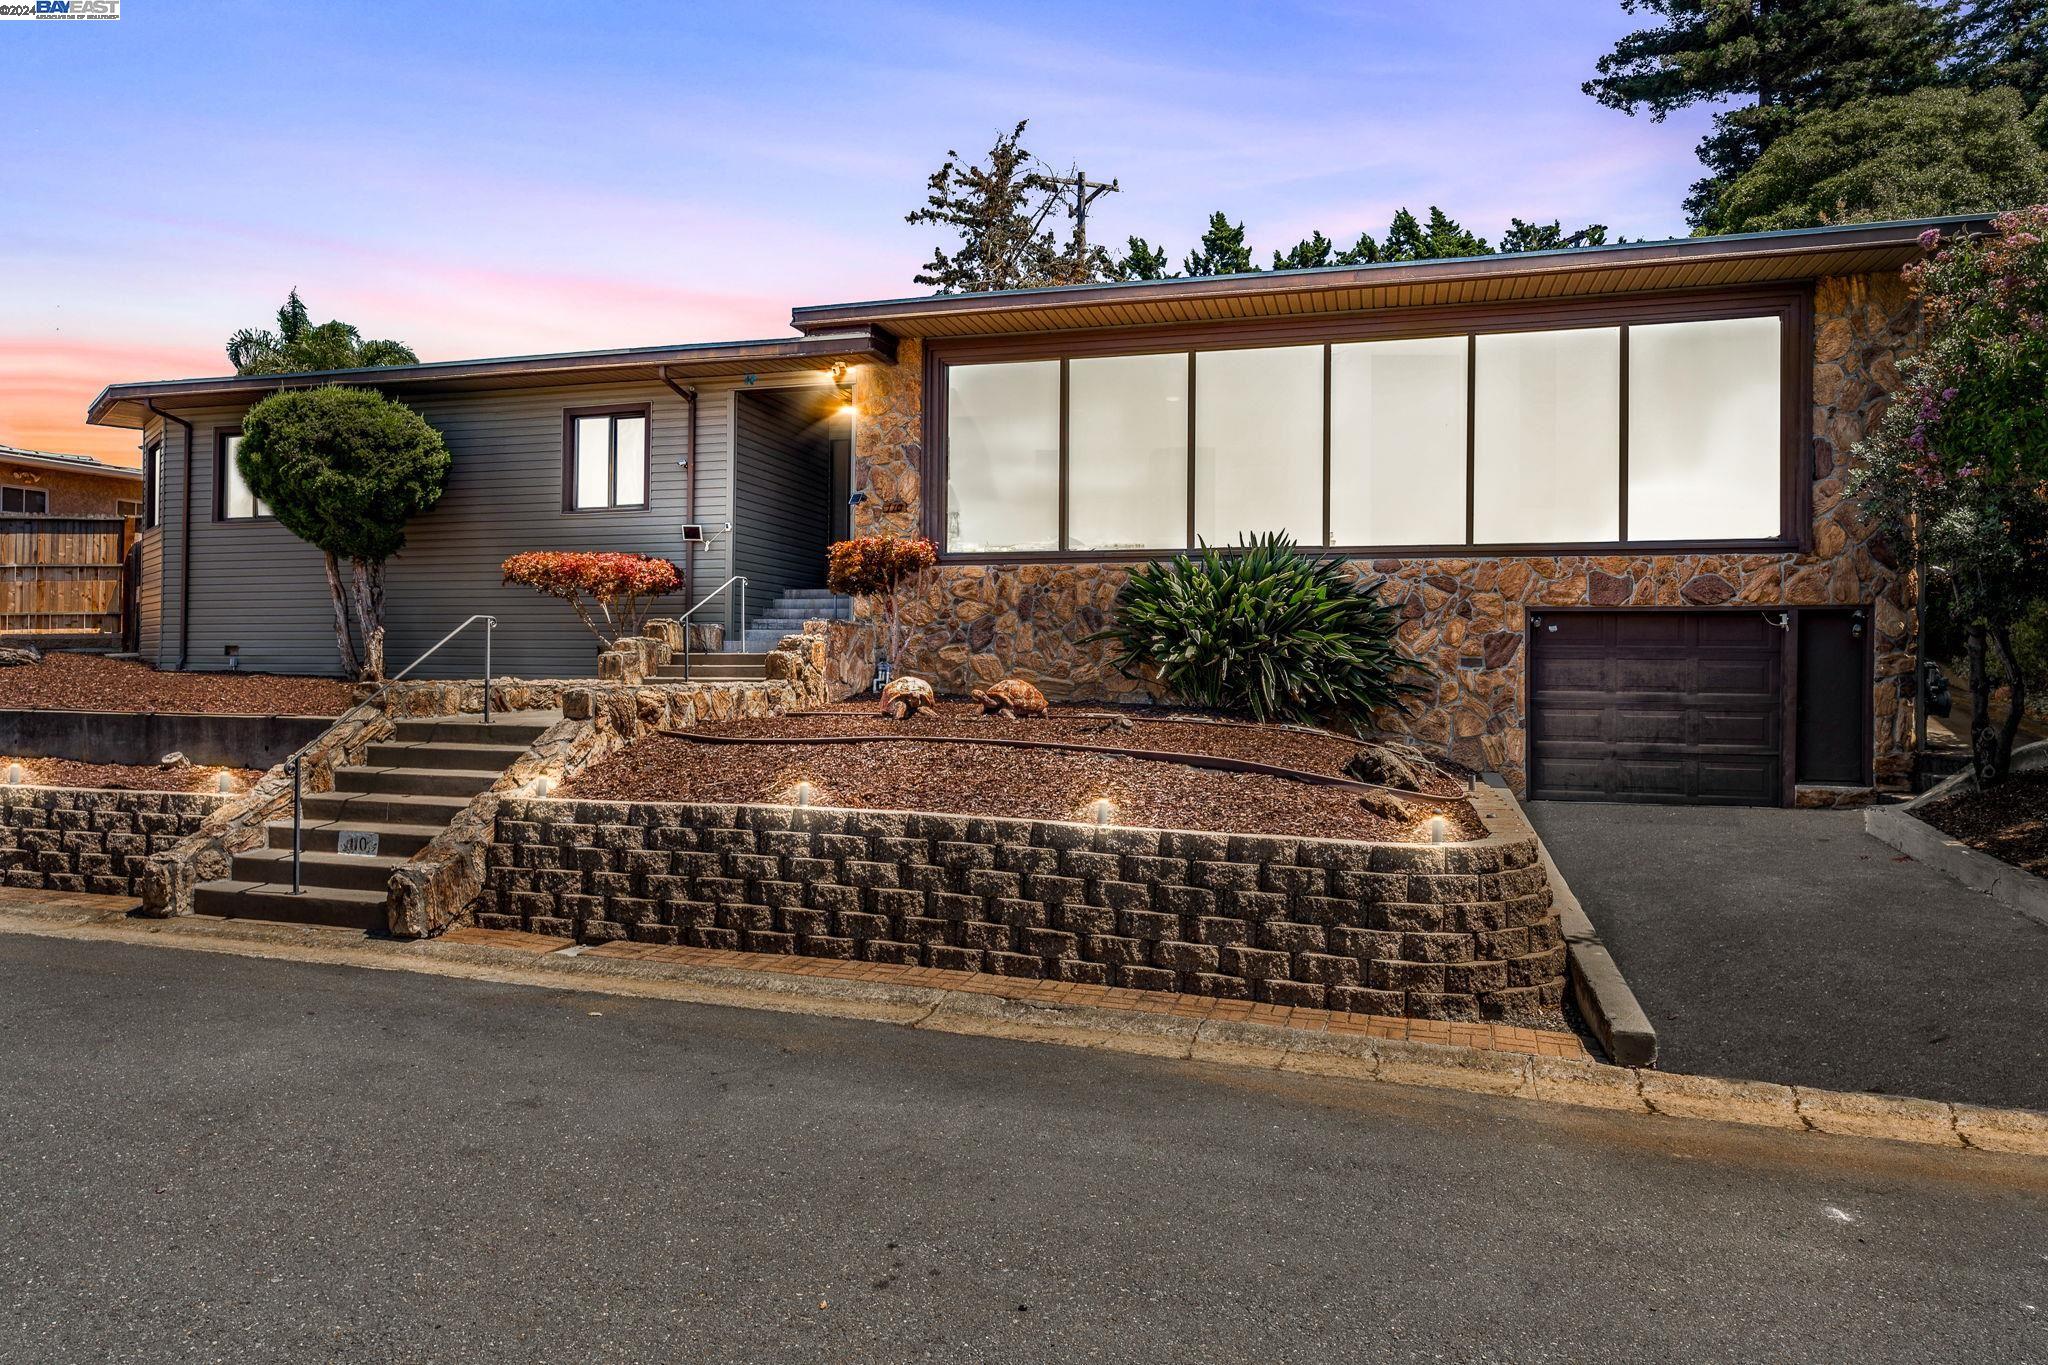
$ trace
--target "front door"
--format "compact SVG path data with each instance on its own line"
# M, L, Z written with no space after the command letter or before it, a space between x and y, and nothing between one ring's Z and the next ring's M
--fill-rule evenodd
M1796 774L1798 782L1825 785L1867 786L1865 711L1871 697L1867 674L1866 612L1859 610L1807 610L1798 613L1798 645Z

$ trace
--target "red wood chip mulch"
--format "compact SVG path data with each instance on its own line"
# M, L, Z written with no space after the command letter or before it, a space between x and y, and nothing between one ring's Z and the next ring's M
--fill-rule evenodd
M2037 876L2048 876L2048 777L2021 774L1982 792L1965 792L1925 806L1916 812L1923 820L1970 847Z
M836 746L705 745L674 737L647 736L560 789L561 796L586 799L730 803L791 802L798 782L812 783L814 805L1063 820L1092 820L1091 803L1108 798L1112 823L1131 826L1390 841L1426 839L1427 812L1416 802L1417 820L1406 824L1369 813L1354 791L1265 775L1226 773L1164 761L1045 750L947 743L937 740L887 740ZM1484 827L1467 806L1452 808L1451 839L1484 838ZM1016 737L1038 737L1034 727L1019 724Z
M141 766L87 763L61 759L0 757L0 782L4 780L10 765L21 766L23 786L181 792L217 792L220 772L232 774L234 792L245 791L264 774L257 770L236 768L228 769L199 765L165 768L154 765Z
M338 679L236 672L161 672L139 662L86 654L50 653L37 663L0 668L0 709L47 709L167 713L334 716L354 702L354 687Z

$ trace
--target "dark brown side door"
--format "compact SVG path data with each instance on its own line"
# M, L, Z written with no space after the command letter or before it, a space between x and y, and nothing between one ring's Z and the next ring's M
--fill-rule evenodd
M1537 612L1529 618L1530 795L1543 799L1751 805L1776 805L1782 800L1784 707L1782 688L1785 632L1761 611L1632 611L1622 612Z
M1863 611L1807 610L1799 612L1796 726L1796 775L1801 783L1860 786L1867 782L1866 763L1871 747L1866 739L1866 712L1870 699L1867 666L1868 651Z

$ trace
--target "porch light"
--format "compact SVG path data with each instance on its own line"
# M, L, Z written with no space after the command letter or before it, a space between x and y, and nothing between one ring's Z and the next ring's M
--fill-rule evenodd
M1431 817L1428 823L1431 844L1441 844L1445 842L1448 831L1448 823L1444 816L1439 815Z

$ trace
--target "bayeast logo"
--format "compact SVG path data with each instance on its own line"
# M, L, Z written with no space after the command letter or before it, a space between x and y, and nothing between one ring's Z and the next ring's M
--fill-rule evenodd
M60 20L118 20L120 16L120 0L32 0L32 3L0 3L0 19L35 20L39 19Z

